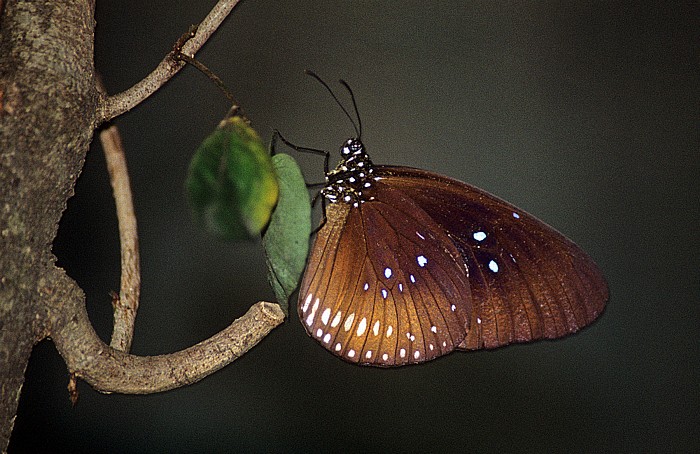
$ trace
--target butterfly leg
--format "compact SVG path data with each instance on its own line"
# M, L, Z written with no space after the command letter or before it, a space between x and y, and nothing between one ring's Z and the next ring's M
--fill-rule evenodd
M327 175L329 168L329 164L330 152L324 150L306 147L302 147L294 144L290 142L285 138L281 134L278 130L275 130L273 136L273 142L278 138L286 145L298 152L310 153L324 156L324 171Z
M270 145L272 155L274 156L277 139L281 140L283 143L296 151L317 154L324 156L324 173L329 174L329 160L330 154L328 151L306 147L297 146L284 138L278 130L275 130ZM326 206L325 197L322 197L322 192L318 191L314 196L312 200L312 206L314 206L321 195L322 205L322 211L323 217L319 226L310 233L312 235L318 232L325 224L327 220L325 212ZM313 188L321 186L325 186L328 182L323 182L306 184L307 188Z

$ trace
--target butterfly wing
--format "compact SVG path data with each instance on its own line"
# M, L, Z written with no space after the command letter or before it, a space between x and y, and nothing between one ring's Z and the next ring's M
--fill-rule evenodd
M298 311L307 332L331 352L349 362L386 367L422 362L450 352L464 341L469 323L471 294L467 274L460 254L441 227L418 206L399 192L379 182L365 192L364 202L355 207L350 204L335 203L328 206L326 212L327 221L316 237L300 289Z
M375 174L387 185L400 192L417 205L446 232L468 269L471 294L471 326L459 349L493 348L516 342L524 342L545 338L557 338L576 331L589 324L601 314L608 299L608 287L600 271L592 260L582 249L545 223L504 201L475 187L431 172L403 167L375 166Z

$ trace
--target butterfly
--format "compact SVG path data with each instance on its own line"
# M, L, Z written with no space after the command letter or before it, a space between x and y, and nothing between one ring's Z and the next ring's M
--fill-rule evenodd
M354 96L347 83L341 80L351 96L359 128L327 84L313 73L307 72L323 84L353 123L357 135L343 143L340 163L329 172L327 151L325 181L321 190L325 218L316 235L299 290L298 314L308 334L334 355L354 364L384 367L423 363L456 350L490 349L514 343L562 337L592 323L602 312L609 297L607 284L597 265L580 247L548 225L520 209L476 187L442 175L410 167L374 165L361 139L361 124ZM302 151L323 152L295 146L285 142Z

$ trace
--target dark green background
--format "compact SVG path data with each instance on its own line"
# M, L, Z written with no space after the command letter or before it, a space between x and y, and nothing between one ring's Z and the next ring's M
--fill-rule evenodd
M66 390L68 375L51 342L38 345L30 362L11 452L98 452L375 451L548 452L691 451L698 448L700 264L699 255L699 10L697 2L630 5L616 2L356 2L248 0L240 6L198 56L226 81L266 141L275 127L294 143L336 151L353 128L321 87L302 72L310 67L330 81L345 77L355 90L364 125L363 139L375 162L416 166L461 179L503 197L558 228L592 255L610 281L611 301L601 320L581 333L563 340L510 347L488 352L453 354L424 366L385 370L355 367L340 361L307 337L295 314L247 356L194 386L152 396L100 395L82 382L79 405L71 409ZM144 287L132 352L147 355L180 350L223 329L258 299L271 298L259 244L219 244L194 228L182 190L189 157L229 108L215 87L190 67L155 96L117 121L127 150L139 223ZM60 262L87 292L90 317L104 340L111 334L110 291L119 287L117 226L101 147L94 144L54 246ZM129 87L154 68L180 34L203 17L214 1L130 1L98 1L96 63L111 94ZM320 180L323 160L307 156L299 157L308 180Z

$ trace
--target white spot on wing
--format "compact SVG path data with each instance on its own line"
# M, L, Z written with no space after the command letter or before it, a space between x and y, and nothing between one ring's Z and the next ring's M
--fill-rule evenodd
M399 283L398 286L399 291L402 292L403 292L403 287L402 283Z
M428 260L425 256L421 255L419 256L417 256L417 263L418 263L420 267L425 267L426 263L427 265Z
M317 297L311 309L311 311L309 315L306 319L306 325L311 326L313 322L320 301Z
M425 238L420 232L416 232L417 236L422 239L425 240Z
M434 326L431 326L431 332L436 333L437 333L437 329L436 326L432 325Z
M383 298L386 299L388 295L388 293L386 289L382 289L381 292Z
M384 274L387 279L391 277L392 276L392 272L391 268L387 267L384 271Z
M414 283L416 282L416 280L413 274L409 274L411 275L409 277L411 282Z
M352 349L348 351L347 355L349 358L353 358L355 355L355 351Z
M323 339L323 342L327 344L330 341L331 335L330 333L326 333L326 334Z
M372 355L372 351L370 350L368 351L367 352L365 356L366 356L366 359L370 359Z
M399 354L401 358L404 358L406 355L406 350L403 348L401 348Z
M514 212L512 213L514 218L519 219L520 217L520 215L518 213Z
M379 332L380 324L379 320L377 320L374 325L373 328L373 332L374 336L378 336Z
M473 238L477 241L480 242L484 240L487 236L487 234L486 233L482 231L478 231L473 234Z
M305 301L302 307L302 312L304 312L305 313L307 311L311 301L313 297L314 296L310 293L305 300Z
M499 268L497 263L493 260L490 260L488 266L491 271L495 273L498 272Z
M393 332L393 328L392 325L389 325L387 329L386 336L387 338L391 336Z
M417 349L414 353L414 359L419 359L420 355L420 353Z
M382 355L382 359L385 361L389 360L388 359L388 355L389 354L385 353Z
M323 330L320 328L319 328L316 333L317 338L318 337L321 337L323 334Z
M367 325L367 321L366 318L363 317L359 324L356 332L357 334L357 336L361 336L365 333Z
M341 343L336 343L335 348L335 350L336 352L341 350L342 346L341 348Z
M327 325L328 322L330 317L330 312L331 312L330 308L326 308L322 314L321 319L323 324L326 325Z
M333 319L331 323L331 327L336 327L339 323L341 319L341 311L338 311Z
M352 313L346 318L344 325L344 327L345 331L349 331L351 329L354 319L355 315L356 314Z
M369 288L369 284L366 282L363 287L363 290L367 291Z

